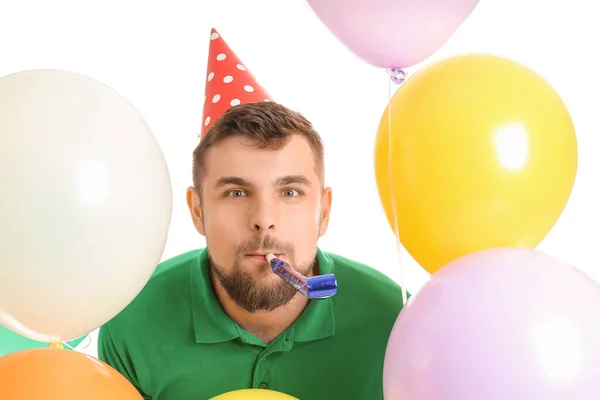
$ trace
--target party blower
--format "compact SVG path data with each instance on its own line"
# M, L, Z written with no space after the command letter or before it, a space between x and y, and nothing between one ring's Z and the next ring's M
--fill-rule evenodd
M274 273L302 294L310 299L324 299L335 295L337 291L337 281L334 274L319 275L312 277L306 277L295 270L285 262L277 258L272 252L264 256L269 263Z

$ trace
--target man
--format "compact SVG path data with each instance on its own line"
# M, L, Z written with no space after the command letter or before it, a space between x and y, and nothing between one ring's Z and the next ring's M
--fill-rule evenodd
M120 371L149 400L201 400L242 388L269 388L304 400L335 399L382 400L382 369L388 337L402 306L401 288L380 272L346 258L325 252L317 247L318 240L327 231L332 201L332 190L324 187L324 154L321 139L304 117L274 102L240 104L229 109L215 122L194 152L193 187L188 188L187 199L193 222L199 233L206 237L207 248L189 252L162 263L144 289L126 309L101 328L99 336L99 358ZM331 298L310 301L273 273L263 255L272 252L305 276L335 273L339 292Z

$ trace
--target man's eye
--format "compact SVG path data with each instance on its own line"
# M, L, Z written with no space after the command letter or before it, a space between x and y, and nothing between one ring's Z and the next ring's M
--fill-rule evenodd
M287 189L283 191L285 197L296 197L301 195L301 192L295 189Z
M241 197L245 195L245 193L243 190L237 189L236 190L232 190L227 193L227 196L232 197Z

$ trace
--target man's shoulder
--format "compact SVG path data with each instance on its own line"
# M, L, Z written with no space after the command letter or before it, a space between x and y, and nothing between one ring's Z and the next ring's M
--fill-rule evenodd
M190 273L192 266L201 250L193 250L163 261L159 264L146 284L137 296L116 316L110 322L111 327L127 325L128 327L135 326L143 326L145 321L153 321L162 315L168 316L175 310L182 310L190 300Z
M176 271L180 271L185 268L190 266L198 257L199 253L205 250L202 248L189 251L172 257L159 263L152 276L149 282L156 280L164 279L163 276L170 276Z
M340 292L345 292L347 298L351 298L363 302L383 302L389 304L401 304L402 294L401 286L384 273L364 263L336 254L325 252L323 253L333 261L334 269L334 273L337 277Z
M340 325L353 329L358 325L362 326L365 332L371 330L376 335L382 334L387 335L403 306L402 290L399 284L382 272L364 263L356 261L340 255L329 253L324 253L334 262L334 270L338 283L338 293L333 298L336 311L336 319Z
M190 279L190 273L192 266L197 259L199 254L202 249L194 250L175 256L160 263L143 289L135 300L155 301L157 295L163 297L169 297L175 292L181 292L184 288L189 291Z
M334 273L344 280L347 285L355 285L366 286L370 288L375 286L386 292L390 292L395 293L400 290L400 286L391 278L382 272L366 264L334 253L324 252L324 254L332 260L334 265Z

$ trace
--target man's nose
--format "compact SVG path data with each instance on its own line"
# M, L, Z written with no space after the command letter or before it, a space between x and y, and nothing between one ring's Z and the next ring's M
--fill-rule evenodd
M261 199L256 202L251 219L251 229L256 232L265 232L272 231L276 228L278 216L278 211L276 202L265 199Z

